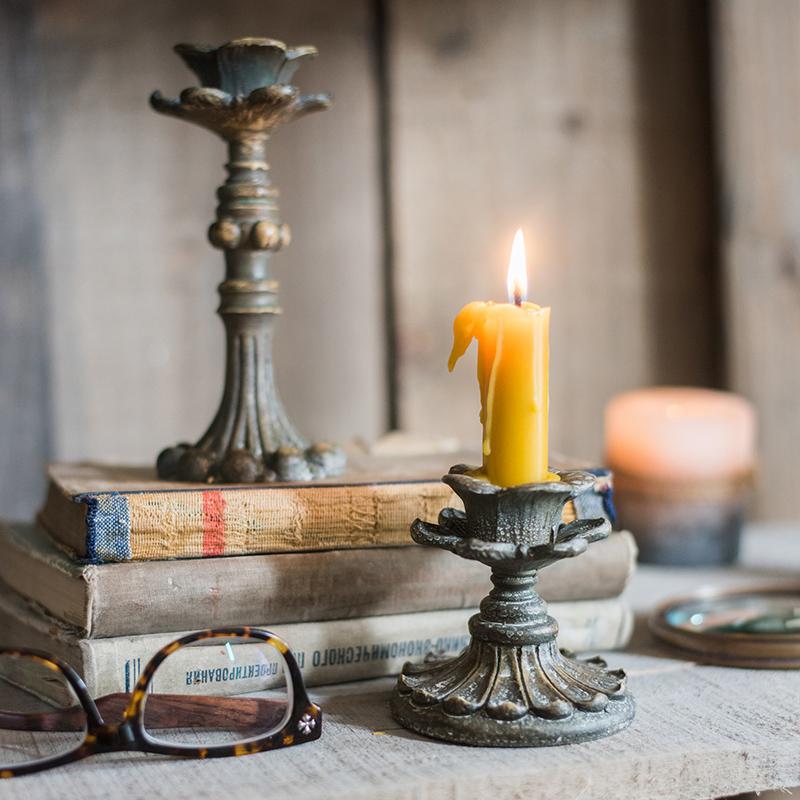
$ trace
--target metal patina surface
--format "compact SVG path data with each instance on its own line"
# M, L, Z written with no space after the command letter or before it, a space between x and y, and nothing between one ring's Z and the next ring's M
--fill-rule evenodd
M309 444L290 422L275 388L272 355L274 317L279 314L278 285L271 272L271 255L290 243L290 228L280 221L276 189L271 182L266 157L267 140L275 128L313 111L329 108L331 101L327 94L302 95L289 82L302 61L317 54L312 46L290 48L275 39L238 39L218 48L178 44L175 49L198 78L202 86L185 89L176 101L154 92L150 100L154 110L192 122L219 134L228 144L228 179L219 189L216 219L207 232L212 245L225 253L225 280L219 285L219 313L225 325L227 344L225 383L221 404L208 430L195 445L181 444L163 449L156 464L161 478L200 482L260 482L273 479L306 480L337 474L345 468L345 453L331 444Z
M636 712L632 698L626 691L623 670L610 670L600 658L579 660L557 648L558 626L534 588L538 571L558 560L582 554L591 542L607 537L611 524L605 519L580 519L564 525L560 517L566 501L591 489L595 477L580 471L558 472L559 481L500 488L469 474L475 470L459 464L443 480L464 500L465 512L445 508L436 524L415 520L410 531L413 539L421 544L438 547L491 566L493 588L469 623L471 643L458 657L405 665L391 700L392 715L404 727L430 737L475 746L542 746L575 743L605 737L626 728Z

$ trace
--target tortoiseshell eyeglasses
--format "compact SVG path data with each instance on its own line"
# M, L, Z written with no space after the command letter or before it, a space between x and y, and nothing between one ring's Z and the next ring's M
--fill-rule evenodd
M52 655L32 650L0 649L0 778L9 778L52 768L98 753L121 751L138 751L195 758L209 758L244 755L313 741L321 736L321 709L309 700L297 663L286 644L268 631L245 627L200 631L178 639L157 652L142 671L131 693L108 694L93 701L82 678L67 664Z

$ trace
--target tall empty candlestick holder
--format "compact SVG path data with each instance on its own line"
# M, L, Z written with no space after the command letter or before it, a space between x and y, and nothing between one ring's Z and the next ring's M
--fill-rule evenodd
M462 744L484 746L541 746L575 743L611 735L629 726L635 711L633 699L626 691L623 670L610 670L602 659L579 660L557 648L558 626L534 588L538 571L561 559L581 555L590 543L608 536L611 527L606 519L579 519L564 525L560 518L566 501L592 489L595 477L583 471L556 472L560 480L501 488L471 475L474 469L458 464L442 479L464 500L465 512L445 508L436 524L415 520L410 531L416 543L447 549L461 557L477 560L491 567L493 588L469 623L471 642L457 657L405 665L391 700L392 715L401 725L420 734Z
M218 48L178 44L175 49L202 84L185 89L177 100L165 98L157 91L150 98L154 110L195 123L221 136L228 144L227 181L219 188L216 220L207 231L211 244L225 253L225 278L219 287L219 313L225 325L227 343L225 383L220 406L206 433L193 445L181 444L165 448L158 457L157 468L161 478L200 482L259 482L272 479L306 480L338 474L345 468L345 455L337 446L309 443L292 425L277 393L273 371L272 344L274 318L280 313L277 282L271 271L271 255L290 243L289 227L280 221L276 190L270 179L266 153L267 139L277 127L313 111L329 108L331 101L327 94L303 95L289 82L301 62L317 54L312 46L289 48L277 40L248 38L232 41Z

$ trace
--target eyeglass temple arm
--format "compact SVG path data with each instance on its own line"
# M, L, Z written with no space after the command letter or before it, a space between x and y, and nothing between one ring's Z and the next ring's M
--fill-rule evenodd
M159 694L148 694L146 701L146 724L148 728L208 728L251 729L256 726L268 729L282 720L286 710L285 701L257 698ZM38 731L82 731L86 723L86 713L81 706L74 706L67 709L33 713L0 711L0 729ZM115 693L98 698L94 701L103 719L120 718L129 705L132 694Z

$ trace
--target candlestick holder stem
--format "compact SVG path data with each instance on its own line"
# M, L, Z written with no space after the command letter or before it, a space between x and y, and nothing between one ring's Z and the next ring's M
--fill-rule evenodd
M227 179L217 192L219 205L208 235L211 244L225 253L225 279L219 286L220 304L218 310L227 332L225 383L220 407L204 435L193 445L182 444L166 448L158 457L157 466L161 478L201 482L258 482L272 479L305 480L337 474L345 468L345 456L339 448L325 444L310 445L292 425L278 395L273 372L272 343L274 320L282 312L278 304L278 285L270 268L273 254L290 243L289 227L280 221L276 189L271 182L265 149L271 132L280 125L331 104L328 95L302 95L288 82L302 60L316 55L314 47L287 48L283 43L269 39L240 39L217 48L177 45L176 50L203 84L183 91L178 100L169 100L156 91L150 99L154 110L203 126L221 136L228 145Z
M562 558L578 556L590 543L607 536L611 526L606 519L581 519L562 525L561 511L566 501L592 488L594 476L583 472L555 472L561 480L502 489L471 475L471 468L459 464L443 480L464 500L465 512L445 508L436 525L416 519L411 528L412 538L420 544L442 548L490 566L493 588L469 623L471 642L459 656L443 660L430 659L421 664L405 664L391 701L392 716L403 726L427 736L468 745L495 746L541 746L581 742L610 735L628 726L634 715L634 702L626 690L623 670L609 670L602 658L579 660L557 648L558 624L535 589L537 571Z

